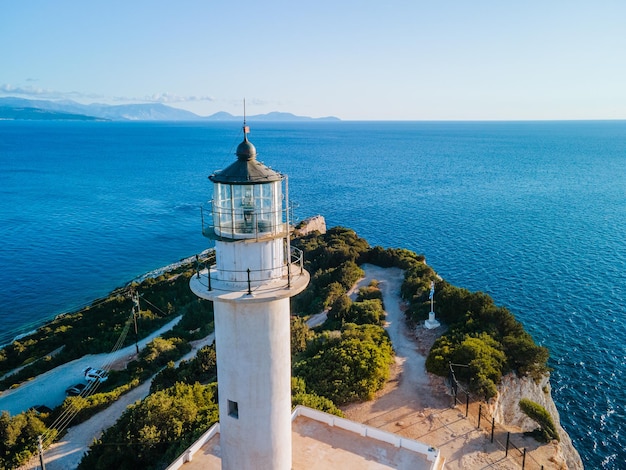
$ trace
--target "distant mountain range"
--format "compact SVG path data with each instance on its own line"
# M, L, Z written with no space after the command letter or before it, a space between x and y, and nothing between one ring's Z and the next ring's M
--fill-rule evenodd
M84 105L70 100L60 101L32 100L13 97L2 97L0 101L0 119L9 120L82 120L89 121L98 120L121 121L242 121L244 116L235 116L225 112L219 112L209 116L200 116L189 111L179 109L157 103L117 105L95 104ZM339 121L337 117L312 118L281 112L273 112L266 114L253 115L245 117L250 121L318 121L323 120Z

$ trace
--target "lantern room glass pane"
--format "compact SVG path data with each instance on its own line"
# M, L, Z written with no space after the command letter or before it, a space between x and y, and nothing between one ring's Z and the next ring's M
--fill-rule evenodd
M231 185L215 183L213 210L213 218L216 232L220 235L238 235L270 233L280 230L282 221L282 186L281 181L259 184L235 184Z
M216 229L220 230L220 232L227 231L232 231L233 227L233 219L231 199L231 186L217 183L215 185L213 208L213 218Z

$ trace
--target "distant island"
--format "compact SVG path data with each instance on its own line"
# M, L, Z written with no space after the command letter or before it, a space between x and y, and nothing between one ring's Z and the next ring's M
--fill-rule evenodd
M70 100L57 101L39 100L32 100L14 97L0 97L0 120L59 120L102 121L234 121L242 122L244 116L235 116L229 113L221 111L208 116L200 116L192 112L175 108L158 103L117 105L95 104L84 105ZM286 121L339 121L339 118L333 117L314 118L283 112L269 112L271 113L247 116L248 121L271 121L275 122Z

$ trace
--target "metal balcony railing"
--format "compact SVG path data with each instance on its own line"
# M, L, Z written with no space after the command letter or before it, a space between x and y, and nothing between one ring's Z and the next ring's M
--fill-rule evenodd
M279 268L256 270L249 269L236 271L230 270L218 270L216 265L206 266L202 266L198 263L196 274L197 278L197 282L206 287L207 291L241 292L245 290L249 294L266 290L274 290L278 288L291 288L292 281L304 274L304 259L302 250L295 247L290 247L290 251L289 262ZM239 273L242 280L231 280L229 274ZM268 276L268 272L275 274Z

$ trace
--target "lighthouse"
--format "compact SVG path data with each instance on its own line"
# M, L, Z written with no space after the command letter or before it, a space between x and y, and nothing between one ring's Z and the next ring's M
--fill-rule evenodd
M213 199L203 210L203 234L215 242L216 264L200 271L190 281L191 290L199 297L213 301L214 305L220 423L220 443L222 469L262 469L287 470L292 468L290 318L290 298L304 290L309 281L309 274L303 267L302 252L290 246L290 232L287 176L271 169L257 160L255 147L248 139L249 130L244 121L243 140L237 147L235 161L227 167L208 176L213 185Z

